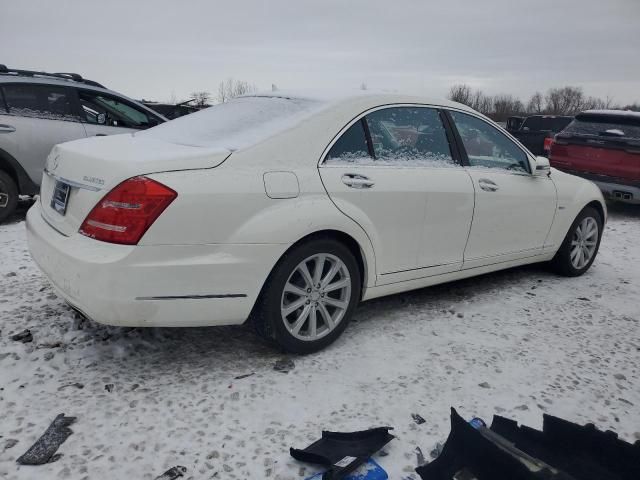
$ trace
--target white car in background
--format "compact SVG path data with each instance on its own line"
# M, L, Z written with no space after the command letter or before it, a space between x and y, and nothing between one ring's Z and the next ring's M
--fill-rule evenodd
M411 96L364 92L332 99L276 93L243 97L141 132L72 142L56 146L49 155L39 200L27 214L28 242L34 259L68 303L87 317L106 324L129 326L194 326L241 324L250 318L259 333L292 352L305 353L324 348L342 333L360 301L530 263L550 261L562 275L582 275L594 261L607 215L601 191L591 182L550 169L547 158L535 158L510 135L483 116L463 105Z

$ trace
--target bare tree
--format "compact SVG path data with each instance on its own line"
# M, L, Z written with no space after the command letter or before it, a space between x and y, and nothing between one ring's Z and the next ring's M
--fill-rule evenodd
M585 96L581 87L569 86L549 89L544 96L541 92L534 93L530 98L526 106L516 97L509 94L500 94L493 97L485 94L480 90L475 90L465 84L456 84L451 87L448 95L449 99L466 105L488 116L497 121L504 121L511 115L532 114L573 115L588 109L597 109L620 108L615 105L612 97L608 96L604 99L591 96ZM640 106L636 103L624 108L640 110Z
M465 105L470 105L472 101L472 97L473 93L471 89L468 85L464 84L456 84L451 87L448 96L449 99L455 102L461 103Z
M609 109L614 108L613 97L609 95L606 96L604 108Z
M194 102L194 106L199 107L205 107L210 105L211 96L209 92L203 91L199 92L194 92L189 96Z
M595 109L605 109L607 104L605 100L595 97L590 96L584 101L582 106L582 110Z
M493 98L484 94L481 90L472 90L467 84L458 84L451 87L448 96L450 100L466 105L484 114L489 114L493 107Z
M640 112L640 102L634 102L636 103L625 105L627 106L622 107L623 110L637 111Z
M493 98L493 107L490 113L493 120L498 121L504 121L509 117L513 115L523 113L524 111L524 106L520 100L511 95L506 95L498 95Z
M581 87L566 86L561 88L555 88L549 89L545 97L545 109L547 113L555 115L574 115L585 109L587 102Z
M256 86L245 81L237 80L229 78L225 81L221 81L218 86L217 99L219 103L224 103L239 96L254 92L258 89Z
M480 90L476 90L473 94L470 106L481 113L488 115L492 113L494 100L493 97L486 95Z
M532 96L527 104L526 112L532 114L540 114L544 113L544 102L543 95L539 92L535 92Z

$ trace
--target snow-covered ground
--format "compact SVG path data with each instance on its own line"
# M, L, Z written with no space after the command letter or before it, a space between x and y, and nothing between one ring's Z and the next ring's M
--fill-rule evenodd
M496 412L539 429L544 412L618 432L626 441L640 440L640 209L614 207L593 269L581 278L559 278L539 266L521 268L377 300L362 305L342 338L325 351L305 357L291 357L296 367L286 374L273 369L274 363L286 357L262 344L244 328L152 329L109 328L79 320L55 295L28 255L22 218L0 227L0 477L8 479L153 479L173 465L187 466L187 479L299 479L317 470L289 458L289 446L303 448L320 436L322 429L345 431L392 425L397 436L376 458L393 479L415 478L416 446L429 458L430 449L447 437L449 409L453 405L464 417L480 416L489 421ZM34 467L19 466L15 461L43 433L57 413L78 417L71 435L58 451L64 455L55 463ZM34 341L25 344L10 340L10 335L29 327ZM427 421L419 426L411 417L417 413Z

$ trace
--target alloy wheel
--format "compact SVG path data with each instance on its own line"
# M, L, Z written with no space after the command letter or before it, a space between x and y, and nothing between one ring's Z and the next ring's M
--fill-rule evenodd
M300 340L307 341L314 341L324 337L336 328L342 320L349 306L351 295L352 283L347 266L341 259L334 255L326 253L319 253L308 257L298 264L289 277L284 287L281 299L281 316L285 326L291 335Z
M585 217L579 224L575 231L571 242L570 255L570 260L573 267L579 270L585 267L591 260L596 250L598 239L598 222L592 217Z

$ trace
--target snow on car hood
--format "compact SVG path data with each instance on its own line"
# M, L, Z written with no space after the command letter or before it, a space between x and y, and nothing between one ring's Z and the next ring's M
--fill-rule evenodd
M238 98L162 124L145 131L137 132L134 137L142 139L154 139L175 144L223 149L233 151L256 144L276 134L294 126L323 107L326 103L316 99L257 95Z

